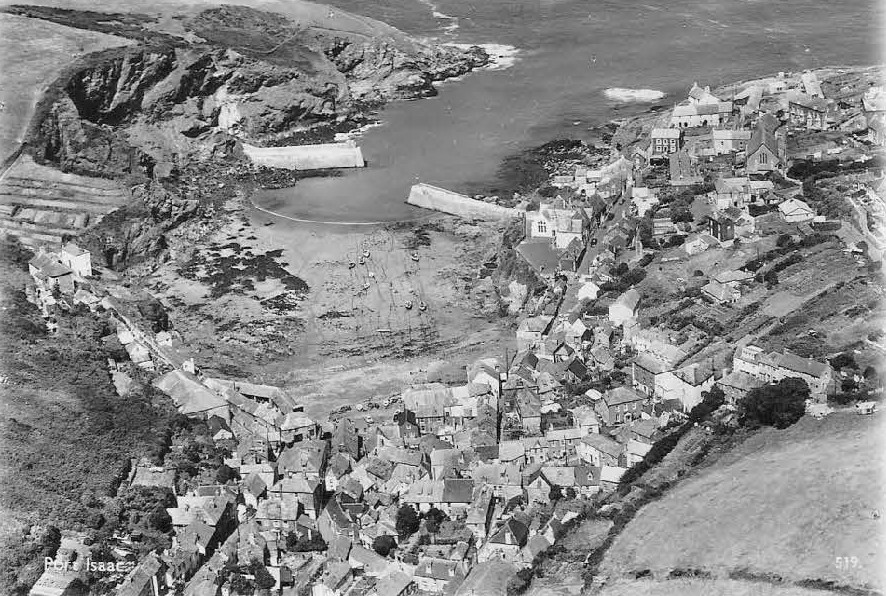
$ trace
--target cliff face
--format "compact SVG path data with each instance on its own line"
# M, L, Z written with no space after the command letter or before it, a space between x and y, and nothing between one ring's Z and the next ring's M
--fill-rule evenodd
M206 153L201 145L212 132L222 132L257 145L319 127L346 124L349 120L364 118L367 107L393 100L415 98L435 94L433 82L467 72L487 62L487 56L479 47L469 50L431 46L411 40L383 36L376 38L359 34L298 27L282 16L243 7L230 6L204 11L186 22L197 43L171 43L165 38L124 50L108 52L72 74L46 117L36 143L42 158L83 169L95 168L103 153L116 160L126 151L91 149L92 141L101 137L100 147L114 147L116 135L155 161ZM111 165L111 171L119 171L121 164Z

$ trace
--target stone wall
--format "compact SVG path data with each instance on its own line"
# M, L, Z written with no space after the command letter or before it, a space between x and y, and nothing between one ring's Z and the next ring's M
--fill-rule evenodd
M522 215L521 211L476 200L460 194L427 184L421 183L412 186L407 202L409 204L458 216L466 219L503 220Z
M351 142L335 143L278 147L257 147L243 143L244 152L253 163L270 167L294 170L308 170L332 168L341 168L364 167L365 163L360 148Z

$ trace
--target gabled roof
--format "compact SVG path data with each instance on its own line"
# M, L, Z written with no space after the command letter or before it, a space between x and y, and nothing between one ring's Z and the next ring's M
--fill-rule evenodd
M601 469L601 475L600 477L601 481L615 483L620 482L621 478L627 470L627 468L612 466L603 466Z
M247 492L257 497L265 491L267 487L266 483L262 479L259 474L253 472L246 476L241 484L241 488L243 492Z
M154 385L163 392L170 396L183 414L200 413L227 406L227 401L200 383L196 376L181 370L175 370L165 374L154 381Z
M500 461L505 462L513 461L525 455L525 449L523 443L518 440L513 440L511 441L502 441L499 445L499 457Z
M390 574L382 578L376 585L376 594L379 596L401 596L407 589L413 581L411 577L399 571L395 571Z
M646 398L629 388L623 386L619 386L606 391L603 398L606 405L610 406L644 400Z
M625 307L632 311L636 309L640 299L640 294L635 288L631 288L619 296L613 305L616 305Z
M553 247L550 240L546 238L530 238L523 241L516 247L516 251L522 256L531 267L541 274L545 275L552 274L558 269L559 261L559 253Z
M446 503L471 503L473 499L474 480L470 479L452 478L443 479L443 495L442 500Z
M785 215L789 215L797 213L806 213L813 214L814 212L805 202L795 198L791 198L780 203L778 207L780 212Z
M748 141L752 135L752 131L741 129L714 129L712 132L712 138L715 140L741 140Z
M270 488L269 492L273 494L287 493L304 494L313 494L316 490L320 483L315 479L309 479L301 476L297 476L292 478L284 478L277 482L274 486Z
M804 358L788 352L781 355L778 360L778 364L783 368L796 372L814 377L820 378L830 372L831 368L828 364L824 364L808 358Z
M622 445L616 441L603 435L592 433L582 438L582 442L590 447L608 455L616 458L622 453L623 449Z
M507 521L489 538L488 543L504 545L509 544L521 547L525 545L528 538L528 529L526 525L512 518Z
M296 472L317 473L321 470L327 449L327 442L322 440L314 440L295 443L295 444L282 452L277 461L280 472Z
M419 560L418 565L415 570L414 575L418 577L425 577L440 580L444 580L448 581L452 579L457 575L462 575L459 573L460 567L459 562L430 557L424 557Z
M80 255L89 254L89 252L81 248L75 244L71 242L67 242L62 246L62 251L73 257L82 256Z
M566 370L574 375L580 379L583 379L588 373L588 368L582 361L577 358L573 358L569 364Z
M682 133L681 129L677 128L654 128L651 133L651 138L657 138L678 139L681 137Z
M761 146L764 146L777 157L778 153L778 140L775 133L779 125L778 120L771 114L768 113L761 116L747 146L746 153L749 156L759 150Z
M60 262L53 255L46 253L39 253L29 261L29 265L39 269L45 276L52 278L70 274L72 273L71 269Z

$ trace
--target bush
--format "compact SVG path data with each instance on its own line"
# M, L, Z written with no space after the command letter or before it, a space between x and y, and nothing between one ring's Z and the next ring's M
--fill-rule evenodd
M392 536L386 535L382 535L375 538L372 544L372 547L375 552L381 556L386 557L390 554L391 551L397 548L396 540Z
M518 596L526 591L530 584L532 577L532 570L524 568L519 571L507 581L506 592L507 596Z
M790 235L786 234L782 234L778 236L776 243L776 247L786 247L792 245L792 239Z
M845 352L835 357L830 360L830 363L833 368L838 370L844 368L858 369L859 367L852 354Z
M443 511L433 507L424 515L426 529L430 533L435 534L439 531L441 523L449 518L447 516Z
M327 544L319 533L315 533L311 539L303 537L299 537L296 533L292 532L287 535L286 540L286 550L292 552L320 552L324 551L328 548Z
M689 418L690 422L701 422L705 420L721 406L725 404L725 394L719 386L713 386L710 391L702 392L702 401L691 409L689 413Z
M809 397L809 389L805 381L797 378L787 378L776 383L772 383L753 389L738 403L738 411L739 419L743 425L753 427L762 425L771 426L780 429L787 428L799 420L805 414L805 402Z
M406 538L418 531L420 524L420 519L414 508L409 505L403 505L398 510L395 524L397 532L401 539Z

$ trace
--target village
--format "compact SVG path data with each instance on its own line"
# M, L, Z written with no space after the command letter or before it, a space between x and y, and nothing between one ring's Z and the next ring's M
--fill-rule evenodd
M459 383L416 383L397 393L360 399L317 420L308 416L296 389L207 376L174 330L157 330L115 290L111 273L95 275L92 256L72 240L55 252L41 251L30 261L29 299L39 306L50 331L66 311L80 306L111 316L127 361L109 360L109 380L123 396L135 374L147 374L183 415L205 424L232 474L226 482L202 483L181 493L175 466L136 460L124 485L170 492L171 547L137 558L137 539L120 536L113 554L136 567L119 575L115 593L121 596L266 593L297 596L511 594L509 578L535 563L620 487L628 470L644 461L657 442L674 433L713 392L723 396L718 420L733 425L737 406L753 390L784 379L801 379L808 388L807 413L820 418L833 410L836 395L883 393L877 375L822 352L821 332L797 320L798 312L839 285L856 284L878 299L882 293L858 280L882 264L886 194L882 165L886 134L886 89L828 73L785 73L716 93L696 83L673 109L645 118L641 133L594 164L566 161L551 172L546 192L521 199L514 209L523 235L513 249L545 287L520 305L515 332L517 352L494 351L467 366ZM82 574L67 563L86 558L88 547L77 533L65 531L61 549L31 592L32 596L62 595ZM883 337L850 316L832 322L831 336L882 356ZM836 186L837 202L810 178ZM876 401L852 404L861 413L875 410Z

